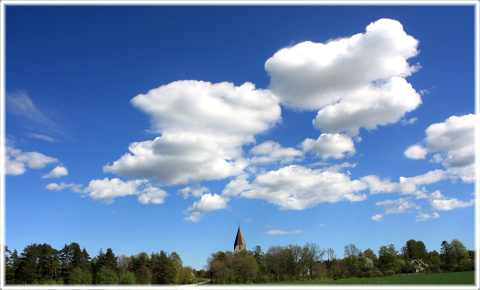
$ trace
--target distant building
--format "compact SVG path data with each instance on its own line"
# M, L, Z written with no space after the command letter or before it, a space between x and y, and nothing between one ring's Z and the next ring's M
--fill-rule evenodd
M235 240L234 245L234 254L238 253L239 252L244 249L246 249L246 244L241 230L239 226Z
M421 265L421 263L416 260L412 260L414 261L411 261L411 267L413 267L417 273L423 271L424 271L424 269Z

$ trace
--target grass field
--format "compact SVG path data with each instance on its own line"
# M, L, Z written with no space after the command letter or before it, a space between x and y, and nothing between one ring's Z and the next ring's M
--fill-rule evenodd
M445 284L468 285L474 285L475 273L473 270L468 272L441 273L435 274L408 274L385 277L364 278L352 279L328 280L308 281L302 282L280 283L283 285L321 285L344 284L379 284L383 285L385 284L390 285L423 284L436 285Z

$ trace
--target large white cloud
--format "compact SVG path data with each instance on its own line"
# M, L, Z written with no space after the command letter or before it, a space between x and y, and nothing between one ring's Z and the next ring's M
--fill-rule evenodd
M347 95L353 95L356 91L377 80L384 80L396 76L405 77L410 75L417 70L416 66L409 66L407 59L417 55L417 49L418 41L404 32L403 27L398 21L387 19L381 19L367 26L366 33L331 41L325 44L321 43L304 42L281 50L265 62L265 68L271 77L271 89L280 99L283 104L290 107L311 110L319 109L337 102Z
M134 142L129 147L130 153L127 153L111 165L104 166L104 171L115 173L130 179L139 179L146 178L158 183L169 184L184 184L195 181L221 179L240 174L247 165L246 161L240 157L241 149L236 140L211 136L197 133L187 134L180 133L157 137L154 141Z
M269 90L256 89L252 83L246 83L238 87L226 82L216 84L192 80L173 82L133 98L132 104L150 116L152 123L152 130L162 134L153 141L135 142L129 146L129 152L113 163L104 167L104 172L112 172L128 178L147 178L155 182L166 184L184 184L194 181L221 179L241 174L247 165L246 160L242 158L242 146L254 142L254 135L265 131L272 127L280 118L281 109Z
M345 200L354 201L360 201L365 199L366 195L357 193L367 188L366 184L357 180L352 181L347 175L338 172L324 171L320 169L314 170L298 165L292 165L275 171L271 171L258 175L252 184L250 189L241 194L242 197L254 199L262 199L279 206L281 210L301 210L312 207L320 203L328 202L332 203Z
M354 143L344 135L337 135L343 132L350 136L358 135L360 128L372 129L404 120L405 114L417 108L422 102L420 96L404 78L418 70L419 65L410 65L406 60L417 55L418 41L404 31L402 25L397 21L389 19L381 19L365 27L367 32L357 34L350 37L333 40L326 43L303 42L280 50L265 62L265 67L271 78L270 88L284 106L302 110L319 110L312 125L323 133L317 140L307 139L303 142L304 148L312 150L323 159L334 158L338 159L355 153ZM336 133L328 135L324 133Z
M191 80L184 80L171 83L151 90L145 95L141 94L135 97L131 101L133 105L152 117L152 126L154 130L163 134L173 131L190 131L213 132L217 134L228 135L232 134L250 136L264 131L270 128L272 124L279 120L281 110L276 101L269 90L256 89L252 83L246 83L238 87L228 82L214 84L207 82Z

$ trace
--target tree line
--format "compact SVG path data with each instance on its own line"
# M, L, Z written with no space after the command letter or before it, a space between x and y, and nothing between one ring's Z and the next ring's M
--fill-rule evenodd
M56 250L48 244L33 244L26 246L21 255L15 250L11 251L5 246L5 278L6 284L68 284L72 285L95 284L191 284L197 278L204 278L205 270L196 270L188 266L183 266L182 258L175 252L168 254L164 251L153 253L149 255L145 252L130 256L122 255L117 257L109 247L104 253L101 248L97 256L91 258L85 248L81 249L80 245L75 242L65 246L60 250Z
M380 247L378 254L369 248L362 252L353 244L345 245L343 258L338 258L333 248L323 249L315 243L307 243L303 246L293 245L269 247L265 254L259 245L250 251L244 250L234 255L231 251L212 253L207 260L206 269L197 270L183 265L183 261L175 251L169 254L164 251L148 254L144 252L129 257L125 255L116 256L110 247L104 253L101 248L98 255L91 258L87 251L77 243L66 244L61 250L56 250L48 244L29 244L20 255L16 250L12 252L5 246L5 280L7 284L68 284L72 285L93 284L190 284L200 278L209 278L212 284L236 284L278 282L323 279L339 279L357 277L379 277L414 272L435 273L459 271L472 271L475 267L475 252L466 248L459 240L453 239L450 243L442 241L440 252L427 250L423 242L412 240L406 242L398 252L393 244Z
M469 250L457 239L453 239L449 244L446 240L441 243L440 253L434 250L429 252L422 241L416 241L412 239L406 242L399 252L393 244L380 247L377 255L370 247L363 252L353 244L346 245L344 249L343 258L339 259L332 248L323 249L315 243L306 243L303 247L298 245L270 246L265 254L259 245L251 251L243 250L235 255L231 251L212 253L207 261L207 275L211 280L211 284L239 284L296 281L320 279L338 279L358 277L380 277L412 272L433 273L460 271L471 271L475 269L474 250Z

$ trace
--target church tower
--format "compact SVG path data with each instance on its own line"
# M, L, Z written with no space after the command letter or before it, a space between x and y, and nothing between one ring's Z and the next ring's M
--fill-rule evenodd
M241 250L246 249L246 245L245 241L243 237L242 230L241 232L240 226L239 226L234 244L234 254L236 254L241 251Z

